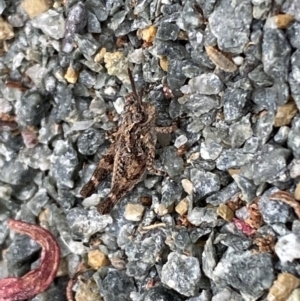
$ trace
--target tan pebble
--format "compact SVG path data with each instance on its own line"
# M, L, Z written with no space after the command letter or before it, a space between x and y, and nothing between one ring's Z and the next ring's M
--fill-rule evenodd
M110 259L112 266L119 270L122 270L126 268L126 261L124 259L116 257L111 257Z
M180 30L178 34L178 40L185 40L185 41L189 40L189 38L187 32Z
M78 79L79 73L79 72L75 70L70 66L69 66L65 75L64 76L64 77L67 81L68 82L72 84L76 83Z
M13 27L1 17L0 18L0 41L8 40L13 38L14 36L14 34Z
M187 160L187 163L191 163L196 160L200 157L200 152L194 152L196 153L192 153Z
M32 18L34 18L39 15L51 8L53 4L52 0L24 0L21 4L22 7L32 20Z
M299 289L295 289L292 293L287 300L288 301L299 301L300 299L300 289L298 288Z
M160 68L161 66L162 70L167 72L168 70L168 61L167 57L162 57L159 62L160 64Z
M175 208L175 211L181 216L182 216L187 213L188 209L188 201L185 197L185 199L181 200Z
M300 280L296 277L289 273L283 273L278 275L278 277L273 283L272 287L271 287L268 295L267 298L268 301L286 301L289 296L290 296L294 289L300 286Z
M68 263L66 259L66 257L60 259L60 264L57 272L56 277L59 277L68 275Z
M231 222L234 216L234 212L225 204L221 204L221 206L220 204L217 210L217 214L222 217L225 221L230 222Z
M124 216L127 220L134 221L140 221L143 215L145 209L143 205L139 204L127 204L125 208Z
M88 265L93 269L98 270L100 267L109 265L109 260L105 254L99 250L95 249L97 250L91 250L88 254Z
M158 207L154 209L155 213L156 213L160 216L166 215L167 214L173 212L174 208L173 204L168 207L168 208L163 204L159 204L159 206Z
M185 192L189 194L189 195L193 193L193 184L190 180L186 179L184 179L181 181L182 185L182 186Z
M299 182L296 187L294 194L295 199L299 201L300 201L300 182Z
M148 27L143 29L139 29L137 33L137 36L143 40L149 43L153 42L155 38L157 30L157 27L153 25L152 25Z
M106 48L102 47L104 48L100 48L102 49L96 54L94 58L94 62L98 63L99 62L103 59L106 52L107 52Z
M227 170L231 177L232 176L236 174L239 174L240 173L240 169L229 169Z
M275 25L274 28L286 29L291 23L294 19L294 16L289 14L280 14L273 16L269 19L271 20L267 20L269 24L273 24Z
M126 83L130 83L130 82L128 74L128 59L123 56L125 55L121 52L117 51L112 53L108 52L104 53L104 58L105 66L109 75L114 75L118 77L121 81Z
M222 70L228 72L234 72L237 70L237 66L234 64L232 60L231 60L220 51L214 47L210 46L205 47L208 56L213 63Z
M281 106L278 106L276 116L275 114L275 119L274 126L276 127L280 127L285 125L289 125L291 122L291 121L297 113L298 112L296 104L295 105L294 101L289 101L289 102Z
M93 279L89 279L86 281L79 281L78 283L78 287L76 291L75 298L76 301L99 301L103 300L100 295L99 289L97 285Z

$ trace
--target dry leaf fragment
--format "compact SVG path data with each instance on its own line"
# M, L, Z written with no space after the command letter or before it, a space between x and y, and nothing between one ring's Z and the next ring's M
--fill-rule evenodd
M14 220L9 220L7 223L10 228L22 234L28 235L42 246L41 259L40 267L31 271L20 278L9 277L0 280L0 301L9 301L29 299L46 290L52 282L56 275L60 261L60 252L59 247L53 235L45 229L39 226L25 222Z
M227 56L217 49L211 46L209 46L205 47L208 56L213 63L222 70L228 72L234 72L237 70L237 66L233 63L234 62L227 57Z
M16 116L7 114L8 113L1 113L0 116L0 131L13 131L17 129L18 127L18 125L16 121L15 122Z
M274 236L272 235L266 235L268 236L258 237L254 240L254 245L255 243L258 247L259 252L263 253L267 252L268 253L274 253L275 247L275 243L276 241Z
M293 195L285 191L277 191L268 198L271 200L278 200L283 202L287 204L293 208L299 219L300 217L300 203L296 201Z
M252 204L248 206L248 210L250 215L251 216L244 221L253 228L255 229L259 229L263 224L264 222L261 214L259 211L258 202L259 198L256 198L256 199Z

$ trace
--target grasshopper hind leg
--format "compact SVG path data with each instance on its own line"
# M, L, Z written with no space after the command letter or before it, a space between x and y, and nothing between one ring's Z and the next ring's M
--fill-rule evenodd
M112 144L107 150L103 156L100 160L89 181L84 185L80 191L80 194L84 197L82 198L86 198L92 195L96 190L101 181L102 181L111 173L113 169L114 157L114 145Z

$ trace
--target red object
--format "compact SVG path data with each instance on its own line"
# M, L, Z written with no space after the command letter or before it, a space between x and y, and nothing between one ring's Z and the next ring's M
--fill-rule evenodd
M253 236L256 232L255 229L251 228L248 224L241 220L236 218L233 218L233 221L238 230L242 231L245 235L249 236Z
M60 256L60 252L59 247L53 235L45 229L36 225L16 220L8 220L7 224L12 229L22 234L26 234L36 241L42 246L41 259L41 263L39 267L31 271L20 278L15 278L11 277L2 279L0 281L0 301L12 301L29 299L44 291L49 287L56 275L59 266Z

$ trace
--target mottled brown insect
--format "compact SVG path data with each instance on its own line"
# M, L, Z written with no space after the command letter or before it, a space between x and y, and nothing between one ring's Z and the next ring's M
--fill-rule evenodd
M156 136L156 132L165 133L170 133L176 129L176 125L165 127L155 127L156 111L155 106L146 102L142 102L142 92L138 96L131 72L128 70L130 80L133 92L128 94L125 98L125 104L122 123L118 130L113 135L112 142L110 146L102 157L91 178L83 187L79 193L85 198L93 194L100 182L112 173L111 191L107 199L102 202L98 205L98 211L103 214L109 213L115 204L141 180L146 171L159 175L166 175L166 173L154 167Z

